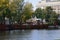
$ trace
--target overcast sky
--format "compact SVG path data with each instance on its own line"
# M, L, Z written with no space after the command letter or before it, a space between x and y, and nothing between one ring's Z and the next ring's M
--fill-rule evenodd
M42 1L40 0L25 0L25 2L31 2L33 5L35 11L36 7L36 6L39 1Z

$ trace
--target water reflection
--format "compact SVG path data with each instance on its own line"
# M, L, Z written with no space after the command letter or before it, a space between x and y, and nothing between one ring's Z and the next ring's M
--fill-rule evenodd
M52 40L59 39L60 37L60 30L15 30L11 31L10 32L8 31L4 32L0 32L0 40Z

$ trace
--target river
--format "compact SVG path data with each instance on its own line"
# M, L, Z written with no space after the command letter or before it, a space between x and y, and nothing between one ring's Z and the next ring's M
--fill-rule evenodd
M8 32L10 31L0 32L0 40L60 40L60 30L14 30L12 31Z

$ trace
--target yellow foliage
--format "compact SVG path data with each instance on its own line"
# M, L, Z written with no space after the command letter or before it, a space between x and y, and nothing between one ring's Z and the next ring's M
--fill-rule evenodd
M1 4L0 6L1 8Z
M7 0L2 0L2 2L5 2Z
M7 8L9 5L10 4L6 4Z

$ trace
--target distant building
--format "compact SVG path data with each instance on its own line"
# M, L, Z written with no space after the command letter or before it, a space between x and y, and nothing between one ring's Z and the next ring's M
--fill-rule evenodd
M56 10L56 13L60 14L60 0L40 0L42 1L37 4L37 8L45 8L47 6L51 6L52 7L55 12Z

